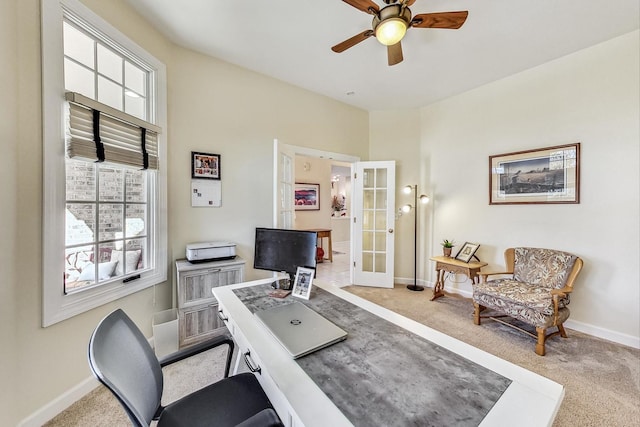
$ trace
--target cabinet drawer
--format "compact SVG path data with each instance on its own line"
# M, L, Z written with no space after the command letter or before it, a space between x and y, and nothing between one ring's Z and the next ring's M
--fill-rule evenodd
M222 332L222 328L226 325L218 318L217 311L218 309L217 304L208 304L204 305L196 306L186 309L179 309L180 346L190 345L201 341Z
M240 268L210 268L208 269L183 274L180 278L181 282L179 285L179 303L181 307L196 304L201 304L205 302L216 302L211 292L212 287L224 286L242 281L242 273Z

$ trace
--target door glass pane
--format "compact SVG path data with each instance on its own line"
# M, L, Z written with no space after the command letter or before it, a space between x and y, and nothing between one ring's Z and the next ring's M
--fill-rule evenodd
M364 169L363 176L363 186L365 189L368 188L373 188L375 183L375 176L374 174L375 170L373 169Z
M385 251L386 249L386 239L387 233L385 232L376 232L375 235L375 250L378 251Z
M376 169L376 187L379 188L386 188L387 176L387 170L385 169Z
M374 191L372 190L364 190L363 193L363 209L373 209L375 205L374 195Z
M64 65L65 90L79 93L91 99L95 99L94 72L66 58L65 57Z
M376 193L375 208L378 209L385 209L386 211L387 191L385 190L377 190Z
M386 273L386 254L384 253L376 253L375 256L375 271L379 273Z
M104 46L99 44L97 45L98 71L99 73L117 82L122 84L122 63L123 59Z
M374 225L374 211L370 210L363 212L363 225L362 225L364 230L369 230L373 229Z
M373 249L373 247L374 233L370 232L363 232L362 235L362 246L363 250L368 251L374 250Z
M64 51L65 56L72 58L76 61L92 69L94 68L94 41L89 37L66 22L63 25Z
M363 253L362 256L362 264L363 262L362 270L365 272L373 272L373 253Z
M375 219L375 230L382 230L386 231L387 226L386 223L386 211L378 210L379 211L374 211L376 212Z
M98 76L98 101L108 105L121 111L123 111L122 104L122 93L123 95L122 87L112 82L101 76Z

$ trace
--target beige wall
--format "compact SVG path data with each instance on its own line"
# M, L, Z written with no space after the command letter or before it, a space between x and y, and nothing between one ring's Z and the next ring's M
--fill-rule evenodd
M433 200L419 214L418 282L431 283L436 279L429 256L441 253L440 241L453 238L459 245L467 241L480 243L479 257L496 269L503 264L503 252L506 247L522 245L555 248L575 253L586 261L572 297L570 327L637 347L640 343L640 300L638 262L640 258L639 119L639 35L637 31L418 110L402 111L376 111L370 113L370 159L375 160L396 159L397 207L412 200L401 192L403 185L419 183L421 193L429 194ZM574 142L582 142L581 179L581 203L576 205L534 205L488 206L488 159L490 155ZM413 215L397 218L395 277L401 280L413 278ZM470 295L471 283L460 275L446 286Z
M17 8L15 2L0 2L0 51L2 55L0 62L0 96L3 100L0 105L0 201L0 267L2 278L0 282L0 385L0 414L7 414L11 414L16 404L16 395L8 385L16 384L17 379L18 355L16 351L17 343L15 326L17 269L15 263L18 244L17 222L18 218L17 204L18 200L18 189L16 185L18 152L20 132L18 124L19 113L15 106L18 95L18 43ZM4 418L0 415L0 425Z
M237 242L240 255L250 260L254 226L272 224L272 155L274 138L289 144L366 157L368 148L368 116L366 112L272 79L175 46L166 40L123 1L82 0L95 12L166 64L168 77L168 183L169 259L184 256L185 243L201 240L222 239ZM40 2L36 0L8 0L0 3L0 75L2 82L1 168L2 187L0 256L3 278L0 288L1 398L0 425L15 425L52 402L90 376L86 358L88 337L100 318L119 306L129 313L147 335L151 335L152 314L171 305L170 281L49 327L41 329L42 236L42 175L37 165L42 164L41 141ZM192 150L222 154L222 207L209 209L190 207L190 154ZM247 277L252 278L258 275L249 267Z
M396 209L408 203L414 205L413 194L407 195L402 192L402 188L408 185L417 185L420 193L429 194L429 188L426 176L429 169L428 159L423 158L420 148L420 117L419 110L376 111L370 112L370 160L396 160ZM396 216L395 227L395 276L398 282L414 283L414 211L400 216ZM425 237L430 235L430 227L428 223L430 205L420 205L418 215L418 283L424 280L424 269L429 267L426 261L429 251L424 248Z
M331 160L301 156L296 156L295 169L295 181L301 183L320 184L320 210L299 211L295 211L294 224L293 228L298 229L326 228L330 229L332 225L331 216L332 209L331 208ZM306 163L309 168L304 168Z
M585 265L572 296L570 326L638 344L640 334L639 253L639 144L639 35L637 31L422 109L421 167L427 171L435 199L433 206L434 231L425 237L435 252L439 252L438 243L444 238L481 243L478 256L496 267L503 265L502 254L506 247L521 245L562 249L576 254L584 259ZM496 154L577 142L581 142L581 204L567 205L488 205L488 156ZM456 287L464 291L471 291L467 280Z

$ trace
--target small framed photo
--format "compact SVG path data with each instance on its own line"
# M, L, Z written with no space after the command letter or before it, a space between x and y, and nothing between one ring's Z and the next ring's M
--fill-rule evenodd
M295 183L294 198L295 210L320 210L319 184L301 183Z
M192 171L191 175L192 179L208 179L219 180L221 179L220 156L219 154L213 154L198 152L191 152L191 163Z
M306 299L308 300L310 297L312 282L314 275L314 270L309 268L302 267L298 267L292 291L292 295L295 297Z
M461 248L456 255L455 259L468 263L475 254L481 244L466 242Z

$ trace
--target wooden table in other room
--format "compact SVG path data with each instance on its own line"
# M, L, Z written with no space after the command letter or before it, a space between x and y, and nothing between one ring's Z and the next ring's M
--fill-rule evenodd
M431 301L435 300L437 298L445 295L443 291L444 287L444 278L445 272L465 274L471 280L473 285L477 283L478 275L482 267L488 265L487 263L478 261L464 262L451 257L441 256L434 256L429 259L436 262L435 270L436 270L437 279L433 289L433 294Z
M320 247L324 250L323 243L323 238L327 238L328 240L328 254L327 259L332 262L333 261L332 256L332 246L331 229L309 229L306 231L312 231L317 233L317 237L320 243Z

